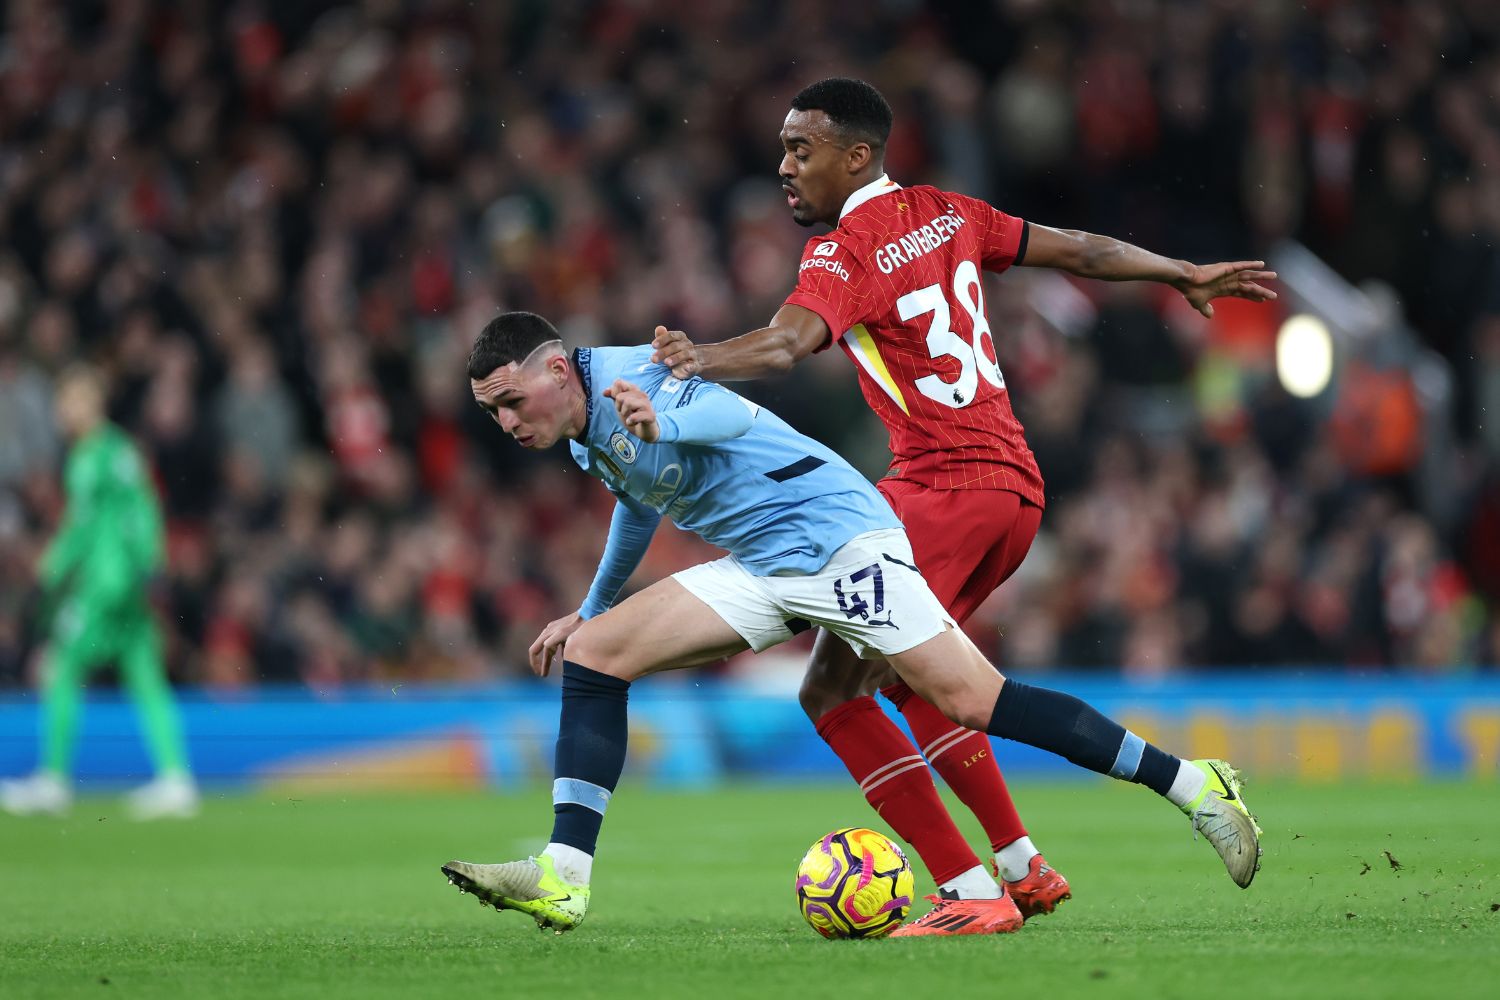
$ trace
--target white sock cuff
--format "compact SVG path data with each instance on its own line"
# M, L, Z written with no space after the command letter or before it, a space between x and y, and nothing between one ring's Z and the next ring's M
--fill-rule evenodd
M1018 881L1029 874L1031 859L1039 853L1028 836L1023 836L1015 841L1002 847L995 855L997 867L1003 879L1011 882Z
M1178 772L1165 797L1179 808L1183 808L1201 793L1207 779L1201 770L1186 760L1181 760Z
M558 874L564 881L574 885L588 885L590 880L593 856L573 846L552 842L541 852L552 859Z
M998 899L1005 893L983 866L979 865L942 884L938 889L948 892L956 892L959 899Z

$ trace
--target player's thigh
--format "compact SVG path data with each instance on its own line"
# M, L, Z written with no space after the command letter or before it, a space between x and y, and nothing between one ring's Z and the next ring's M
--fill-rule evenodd
M789 611L802 614L849 644L856 656L885 659L908 685L958 723L983 729L987 725L1003 680L955 624L912 563L912 554L904 532L896 529L865 533L841 548L820 573L801 578L774 578L763 581Z
M780 577L763 577L755 575L733 557L724 558L695 566L672 575L674 579L708 606L743 640L744 646L759 653L825 621L818 612L828 612L830 603L806 612L787 600L785 591L808 587L810 577L799 575Z
M818 573L794 577L764 578L762 582L786 613L810 620L850 645L856 658L887 659L889 654L912 648L955 624L917 571L907 538L900 528L863 533L842 546ZM838 675L847 680L854 667L848 666Z
M1040 526L1042 509L1015 494L1002 491L983 491L982 495L995 501L972 512L976 515L986 512L995 519L994 542L971 571L950 602L944 604L960 623L966 622L991 595L1017 571L1032 546Z
M862 659L843 639L825 629L819 629L817 633L799 694L799 699L808 716L815 721L834 708L853 699L874 693L893 678L890 666L883 660Z
M73 596L66 599L55 616L47 656L47 679L49 683L81 684L92 671L118 655L120 644L120 615L118 607Z
M878 486L901 520L910 541L916 564L933 593L959 624L965 621L1015 567L1007 565L1006 553L1015 549L1017 516L1023 500L1016 494L1001 490L938 490L905 480L883 480Z
M987 730L1004 678L959 629L953 627L905 651L888 655L887 660L906 684L958 724L981 732Z
M587 621L567 639L564 657L600 672L629 680L657 671L686 667L716 660L744 650L748 643L711 607L673 578L663 579L602 614Z

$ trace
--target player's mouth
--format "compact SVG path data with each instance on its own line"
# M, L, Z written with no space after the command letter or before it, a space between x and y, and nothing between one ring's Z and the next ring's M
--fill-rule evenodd
M789 185L783 185L783 189L787 195L787 200L789 208L794 209L798 208L801 203L801 200L796 190Z
M516 441L520 446L529 448L535 440L535 435L526 435L524 436L517 436Z

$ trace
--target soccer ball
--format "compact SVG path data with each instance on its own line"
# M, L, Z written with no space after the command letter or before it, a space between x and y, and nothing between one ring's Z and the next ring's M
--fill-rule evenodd
M901 924L911 908L914 891L914 876L904 853L891 839L867 828L842 828L829 833L811 845L798 867L795 888L799 909L809 924L825 938L875 938L889 933Z

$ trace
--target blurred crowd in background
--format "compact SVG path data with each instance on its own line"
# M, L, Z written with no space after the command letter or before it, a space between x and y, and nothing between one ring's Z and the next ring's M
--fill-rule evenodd
M970 623L975 639L1009 669L1094 668L1149 674L1186 668L1294 664L1482 670L1500 661L1500 425L1486 418L1500 398L1500 7L1489 0L1239 2L1078 2L580 3L369 0L361 4L116 0L62 4L17 0L0 26L0 683L25 684L38 640L28 622L36 559L61 514L60 441L50 411L51 377L79 358L110 372L112 416L141 442L159 484L169 528L169 568L157 591L176 679L224 688L271 680L326 686L369 679L471 679L524 671L525 649L544 623L577 607L602 548L611 499L558 451L523 454L471 401L462 361L481 325L499 309L531 308L555 320L571 344L641 344L659 322L711 341L761 326L793 286L804 232L791 222L776 177L779 126L792 93L824 75L860 75L882 88L897 112L886 165L895 180L955 187L1038 223L1103 232L1199 262L1263 257L1282 238L1298 239L1356 283L1376 278L1395 291L1410 327L1450 365L1457 394L1441 421L1456 444L1437 484L1418 468L1427 435L1401 371L1347 368L1323 401L1291 399L1274 379L1270 347L1282 310L1226 303L1207 321L1162 287L1084 283L1021 268L992 281L987 294L1003 371L1049 486L1045 527L1022 571ZM852 365L831 350L782 380L742 388L878 476L886 437L862 403ZM666 526L634 585L715 554Z

